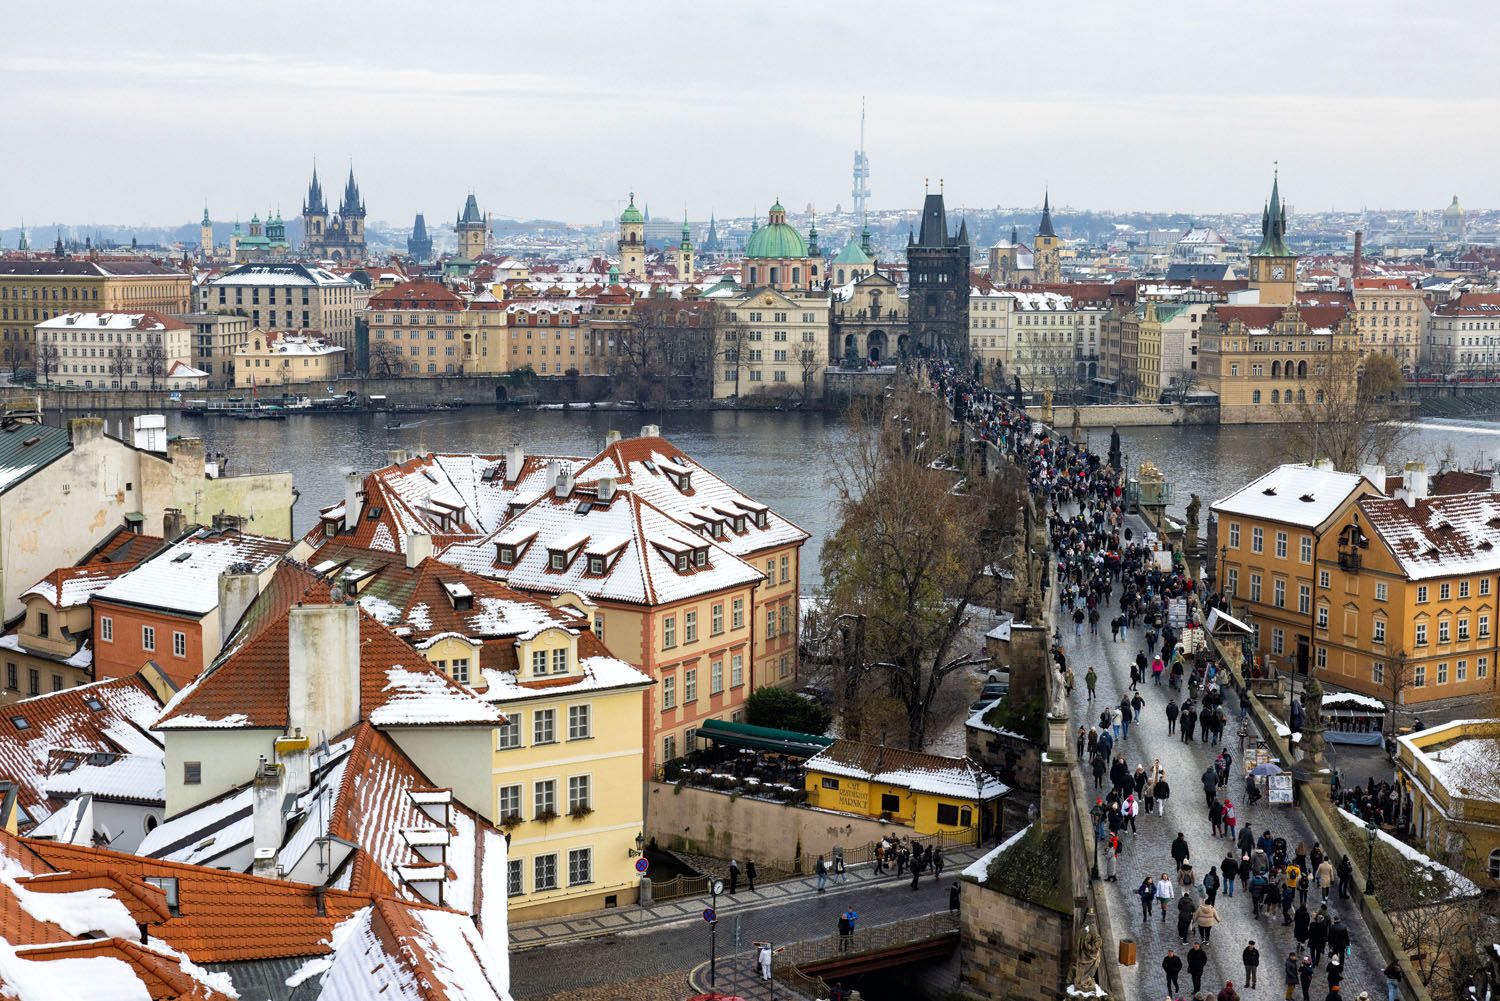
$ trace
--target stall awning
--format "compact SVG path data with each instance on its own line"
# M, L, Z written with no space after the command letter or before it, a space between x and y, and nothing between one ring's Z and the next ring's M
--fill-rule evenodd
M833 738L785 730L719 720L706 720L698 730L698 736L729 746L806 758L812 756L833 743Z

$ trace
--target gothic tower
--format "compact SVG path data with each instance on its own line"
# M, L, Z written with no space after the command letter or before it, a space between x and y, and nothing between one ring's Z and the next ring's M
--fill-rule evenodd
M962 358L967 357L969 345L970 250L966 222L955 236L948 233L943 193L926 194L919 235L914 239L909 233L907 251L909 282L909 330L920 351L929 355Z
M683 223L681 239L675 254L678 280L686 282L694 282L694 249L692 244L689 224L685 212Z
M1050 192L1045 192L1044 197L1044 204L1041 218L1034 242L1034 281L1038 284L1053 284L1061 281L1060 262L1060 242L1054 231L1050 210Z
M212 224L206 204L200 226L200 256L206 259L212 256L214 248Z
M315 166L302 212L304 231L304 245L311 250L319 247L323 244L327 231L329 214Z
M351 164L342 203L338 212L343 225L345 242L351 250L363 250L365 243L365 233L364 228L366 213L365 206L353 173Z
M1251 253L1249 262L1251 286L1259 291L1261 304L1286 305L1294 302L1296 287L1296 266L1297 256L1285 243L1287 224L1285 207L1279 196L1279 176L1273 176L1273 186L1269 202L1263 210L1262 230L1263 238L1256 250Z
M458 252L461 257L470 261L478 260L484 254L486 227L484 217L478 208L475 195L471 193L467 197L463 210L459 215L455 224L455 231L458 235Z
M407 242L408 254L413 260L419 263L426 263L432 256L433 242L427 231L424 215L417 212L415 219L412 233Z
M644 219L640 211L634 204L634 193L630 192L630 203L619 218L620 232L617 246L621 273L639 278L645 276L644 254L645 256Z

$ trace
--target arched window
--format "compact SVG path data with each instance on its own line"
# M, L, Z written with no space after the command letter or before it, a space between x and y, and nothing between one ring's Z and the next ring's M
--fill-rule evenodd
M1260 404L1262 395L1260 390L1253 390L1252 401L1255 404Z
M1276 404L1280 402L1280 394L1279 390L1273 389L1271 396L1271 403Z
M1299 389L1297 392L1297 402L1300 404L1306 404L1306 395L1305 390Z
M1280 378L1280 361L1273 361L1271 369L1271 378Z
M1307 368L1306 361L1304 360L1297 363L1297 377L1304 380L1307 376Z
M792 270L791 282L794 286L800 284L801 279L800 268L798 267L793 267Z
M1496 848L1489 854L1488 861L1488 872L1491 879L1500 879L1500 848Z
M771 285L775 286L779 282L780 274L780 268L776 266L772 266L770 269L770 275L769 280Z
M758 268L752 266L750 269L750 283L753 287L758 281Z

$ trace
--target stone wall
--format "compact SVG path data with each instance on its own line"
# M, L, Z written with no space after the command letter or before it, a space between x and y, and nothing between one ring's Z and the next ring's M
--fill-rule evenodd
M1217 424L1220 420L1219 406L1215 403L1198 404L1105 404L1073 406L1057 404L1050 408L1038 404L1027 408L1028 415L1065 431L1076 424L1085 428L1098 427L1169 426Z
M994 770L1010 786L1028 794L1027 798L1038 793L1040 788L1041 749L1029 740L1016 734L994 732L971 726L965 726L966 755Z
M1010 999L1061 998L1069 973L1072 921L1069 916L1013 898L966 878L960 881L960 975L964 990L995 1001Z

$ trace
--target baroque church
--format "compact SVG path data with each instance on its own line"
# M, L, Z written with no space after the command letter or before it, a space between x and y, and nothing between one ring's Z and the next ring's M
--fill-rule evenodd
M358 261L366 259L365 207L351 166L341 204L336 212L330 214L315 167L302 212L305 251L312 256L341 261Z

